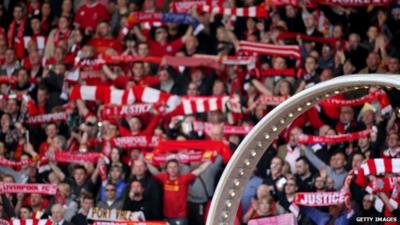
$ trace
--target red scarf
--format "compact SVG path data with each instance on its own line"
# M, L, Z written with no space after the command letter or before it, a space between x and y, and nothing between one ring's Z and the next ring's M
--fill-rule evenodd
M20 21L22 22L20 23L16 34L15 33L17 24L15 20L12 20L14 21L10 24L7 36L8 36L8 46L12 48L14 44L14 41L23 42L24 33L25 25L26 21L24 20Z
M67 41L71 33L71 30L69 29L65 32L61 32L61 30L60 29L56 29L56 31L54 33L54 46L57 47L60 40L62 40Z

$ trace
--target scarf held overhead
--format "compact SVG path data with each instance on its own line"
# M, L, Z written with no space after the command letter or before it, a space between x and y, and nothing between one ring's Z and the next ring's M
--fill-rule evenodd
M294 199L295 204L306 206L324 206L337 205L341 204L345 202L345 192L340 191L342 192L304 192L296 193L295 201Z
M329 144L343 142L347 142L360 139L361 138L367 137L371 134L371 129L367 129L359 132L357 132L346 134L342 134L330 136L313 136L305 134L301 134L299 137L299 143L302 144L316 144L314 143Z
M50 195L55 195L57 192L57 185L45 184L29 184L9 183L2 183L4 182L0 183L0 193L32 193Z

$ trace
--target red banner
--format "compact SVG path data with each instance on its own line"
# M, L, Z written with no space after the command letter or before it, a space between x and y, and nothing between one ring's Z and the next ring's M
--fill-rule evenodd
M304 192L296 193L295 201L294 199L295 204L306 206L325 206L338 205L344 203L345 203L346 195L344 191L339 191L341 192Z
M0 183L0 193L32 193L48 195L55 195L57 192L57 185L45 184L27 184L7 183L2 183L4 182Z
M371 133L371 129L367 129L359 132L356 132L347 134L343 134L331 136L314 136L303 134L302 133L299 137L299 143L304 144L309 144L318 143L329 144L333 143L346 142L356 140L364 137L368 137Z
M131 105L123 105L119 106L113 105L107 105L102 109L100 113L102 118L104 119L108 119L122 117L138 116L149 112L152 107L152 104L133 104Z
M116 146L116 147L124 149L141 148L153 148L159 145L159 137L153 136L130 136L126 137L120 137L114 138L114 142Z
M34 116L30 116L27 121L28 124L39 124L53 122L57 122L66 121L68 117L68 114L65 112L60 112L58 113L45 114Z

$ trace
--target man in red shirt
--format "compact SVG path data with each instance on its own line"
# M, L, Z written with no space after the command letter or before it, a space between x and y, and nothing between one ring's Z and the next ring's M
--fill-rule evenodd
M28 27L28 24L25 18L23 7L22 5L18 5L14 7L13 12L13 20L10 24L8 28L7 36L8 42L8 47L15 49L16 55L18 59L19 59L23 58L24 54L24 44L23 39Z
M91 45L95 47L97 55L98 54L104 54L109 49L114 49L118 54L122 53L123 48L120 42L115 38L113 38L111 31L111 27L107 21L102 21L97 25L97 29L96 36L89 41L89 45Z
M146 36L142 33L138 27L134 27L134 31L137 36L139 40L144 42L146 41L149 47L149 51L151 56L155 56L162 57L166 55L173 56L181 49L186 41L191 35L193 31L193 29L190 25L184 36L172 41L168 41L168 33L166 27L158 27L155 32L154 40L148 36Z
M160 84L160 76L145 75L145 72L144 63L140 61L136 61L133 65L131 69L131 73L126 75L118 75L113 72L107 65L103 65L102 67L103 71L112 82L114 86L121 89L130 88L134 85L138 85L147 86L153 87Z
M169 224L174 225L188 225L187 216L187 201L188 191L190 183L194 181L202 172L206 170L211 163L212 162L208 160L203 163L196 169L188 173L184 174L180 174L179 162L175 159L172 159L167 162L166 167L166 172L159 172L157 168L152 165L147 163L149 170L155 177L158 181L162 183L163 187L163 201L164 215L169 223Z
M101 21L106 21L110 19L110 17L107 8L96 0L87 0L87 3L81 6L76 13L75 18L75 24L79 26L79 28L80 28L84 29L86 34L88 34L96 29L97 24Z

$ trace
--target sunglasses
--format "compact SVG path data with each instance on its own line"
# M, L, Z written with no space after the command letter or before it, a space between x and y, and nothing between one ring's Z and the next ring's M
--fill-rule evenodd
M116 190L114 189L106 189L107 192L114 192Z

